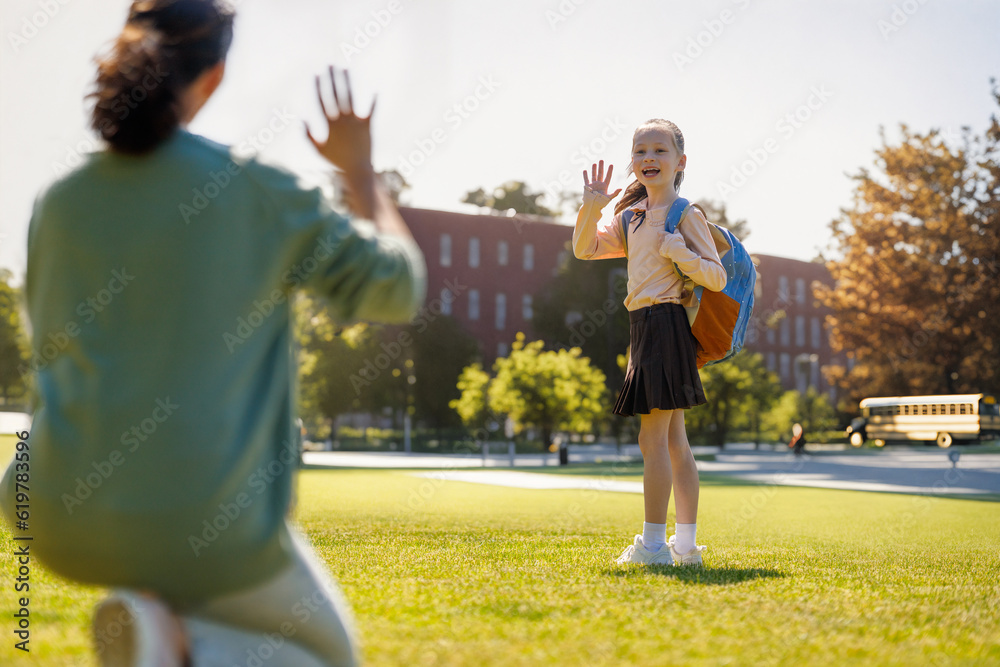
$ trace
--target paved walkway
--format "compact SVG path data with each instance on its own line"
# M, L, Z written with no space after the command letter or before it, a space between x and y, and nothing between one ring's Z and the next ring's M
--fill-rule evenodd
M699 471L765 484L919 494L970 496L987 494L1000 495L1000 454L965 452L953 469L946 450L913 448L872 452L830 451L797 459L785 452L761 451L735 446L715 455L715 460L698 461ZM451 455L345 452L305 452L304 463L319 466L381 468L424 468L438 471L417 474L438 479L530 488L589 488L609 491L642 493L640 481L614 480L613 476L591 477L522 472L510 469L510 457L492 457L485 460L479 455ZM570 463L607 462L636 459L627 446L620 455L613 449L572 447ZM514 459L514 466L557 466L557 455L519 454ZM716 448L702 448L714 453Z

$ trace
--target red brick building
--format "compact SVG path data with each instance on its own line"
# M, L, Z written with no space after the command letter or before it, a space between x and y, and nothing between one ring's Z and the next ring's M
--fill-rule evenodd
M811 386L835 400L835 392L822 375L821 368L834 360L825 319L829 311L815 299L813 287L817 283L832 285L832 278L824 264L765 255L753 255L758 267L759 278L756 286L754 315L747 333L746 348L763 355L767 368L778 375L784 389L796 389L803 392Z
M401 212L426 258L428 270L428 302L439 299L442 312L456 317L479 342L485 367L489 367L497 356L505 356L518 331L523 331L529 339L534 337L531 321L534 295L554 276L560 263L568 254L573 228L538 216L458 213L401 207ZM747 333L746 348L763 354L767 368L778 375L784 388L804 391L811 385L835 398L832 390L823 377L820 368L833 360L825 320L827 311L814 300L812 285L817 281L829 284L832 279L824 265L767 255L754 255L760 276L756 290L755 313Z
M485 367L489 368L496 356L506 356L519 330L532 340L533 295L554 276L572 235L572 228L535 216L476 215L402 207L400 211L425 256L428 270L428 303L439 298L442 312L454 316L479 341Z

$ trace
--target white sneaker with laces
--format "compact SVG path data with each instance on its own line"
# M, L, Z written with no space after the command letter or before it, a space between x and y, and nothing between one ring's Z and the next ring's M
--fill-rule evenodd
M129 590L114 590L111 595L97 606L93 621L93 631L99 663L103 667L180 667L185 663L186 643L182 625L166 604L157 598Z
M636 535L633 544L627 547L616 560L616 564L625 564L632 563L650 565L672 565L673 561L670 549L665 545L655 552L650 552L643 543L641 535Z
M675 566L682 566L686 565L697 566L703 566L701 553L707 550L707 546L694 546L691 550L684 554L678 553L674 548L676 536L671 536L666 545L670 552Z

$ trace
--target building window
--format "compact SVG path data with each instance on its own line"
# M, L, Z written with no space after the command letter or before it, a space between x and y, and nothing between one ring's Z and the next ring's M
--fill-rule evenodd
M756 301L760 302L763 297L763 281L758 277L754 286L754 296Z
M498 293L496 296L496 300L495 304L496 308L495 314L496 328L499 330L503 330L505 326L506 312L506 296L502 293Z
M509 246L507 241L502 240L498 242L498 264L501 266L507 266L509 259Z
M559 273L562 267L566 265L569 260L569 252L564 249L559 254L555 265L552 270L552 275L556 277Z
M451 267L451 252L452 240L450 234L442 234L440 238L440 265L444 267Z
M527 294L522 296L522 316L524 320L529 321L533 319L533 298L531 294Z
M441 307L441 313L444 315L451 315L452 311L452 304L455 299L455 296L449 288L443 288L440 293Z
M766 366L768 371L773 373L777 371L776 364L776 354L773 352L768 352L766 355Z
M480 315L479 292L477 289L470 289L469 296L468 316L470 320L478 320Z
M524 270L529 271L534 270L534 249L532 244L524 244L523 265Z
M795 341L796 346L803 347L806 345L806 321L804 316L796 316L795 323Z
M806 304L806 281L802 278L796 278L796 300L798 304Z
M751 345L757 343L758 339L758 329L756 321L751 320L750 324L747 329L745 339L746 344Z
M779 358L780 368L780 377L783 382L787 382L790 378L791 366L791 361L789 353L782 353Z
M781 320L780 327L780 343L782 346L786 346L790 345L790 323L787 316Z
M819 351L822 347L822 328L820 320L817 316L816 317L811 318L811 331L812 345L813 349Z
M476 237L471 237L469 243L469 266L473 268L478 268L480 261L480 240Z
M772 327L768 327L766 334L766 339L769 344L774 344L776 341L775 329Z
M508 344L504 342L500 342L497 346L497 358L505 358L508 354Z
M789 291L789 282L787 276L779 276L778 283L778 300L782 302L790 302Z

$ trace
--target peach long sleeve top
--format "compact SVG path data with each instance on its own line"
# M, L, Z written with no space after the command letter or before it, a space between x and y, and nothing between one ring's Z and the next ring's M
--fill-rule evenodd
M621 212L607 219L601 212L613 198L585 187L583 204L579 212L573 236L574 255L579 259L607 259L628 257L628 293L623 303L630 311L660 303L682 303L684 285L674 268L674 264L697 284L713 291L724 290L727 279L706 219L696 208L690 206L673 234L664 229L668 207L647 210L648 200L643 199L629 208L635 211L645 211L645 218L641 224L630 225L627 249L622 237Z

